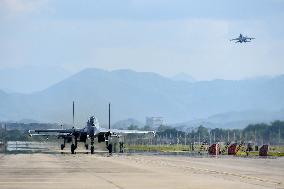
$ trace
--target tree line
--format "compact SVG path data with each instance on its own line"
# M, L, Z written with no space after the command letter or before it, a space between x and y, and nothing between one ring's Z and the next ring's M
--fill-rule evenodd
M215 128L213 129L207 128L201 125L197 128L193 129L189 132L180 131L175 128L168 126L162 125L157 128L157 132L155 138L151 143L156 144L179 144L200 143L200 144L204 143L211 144L217 142L240 142L242 141L247 142L251 142L260 145L264 144L279 145L277 144L284 145L284 121L276 121L269 123L263 123L251 124L243 129L229 129ZM151 130L150 126L145 126L140 130ZM136 126L132 125L127 128L130 129L140 129ZM141 138L141 144L143 141Z
M150 142L154 144L178 144L201 143L207 143L209 144L217 142L232 142L249 141L255 143L259 145L264 144L278 145L279 144L284 145L284 121L275 121L268 124L264 123L251 124L243 129L229 129L215 128L213 129L207 128L201 125L194 129L189 132L180 131L175 128L168 126L162 125L157 128L155 137L153 139L133 136L127 136L127 138L134 141L148 144ZM51 128L58 128L59 126L55 124L34 124L32 125L22 124L18 128L16 123L10 127L6 125L7 129L6 132L3 123L1 128L0 126L0 140L4 139L10 141L26 141L35 140L35 138L30 138L28 135L28 129ZM134 125L130 125L127 129L153 130L148 126L144 126L142 129Z

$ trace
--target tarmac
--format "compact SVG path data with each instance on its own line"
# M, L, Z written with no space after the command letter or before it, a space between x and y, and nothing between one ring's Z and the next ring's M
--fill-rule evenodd
M105 153L90 154L48 153L33 153L29 154L0 154L0 189L19 189L64 188L87 188L124 189L207 189L243 189L276 189L284 189L284 158L273 159L269 158L263 159L231 157L197 157L175 156L132 154L116 154L109 156Z

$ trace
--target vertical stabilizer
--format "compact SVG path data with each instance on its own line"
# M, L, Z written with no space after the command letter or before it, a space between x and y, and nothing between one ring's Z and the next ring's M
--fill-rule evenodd
M109 127L109 131L110 129L110 102L109 105L109 126L108 124Z
M73 110L72 114L73 122L73 127L74 125L74 118L75 114L74 109L74 100L73 102Z

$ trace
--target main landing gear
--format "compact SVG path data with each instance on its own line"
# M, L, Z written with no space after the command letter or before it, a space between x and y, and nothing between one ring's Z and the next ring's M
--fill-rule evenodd
M77 149L78 138L76 136L74 139L74 143L72 139L71 138L70 143L72 140L71 149L71 154L75 154L75 150ZM94 154L94 137L92 137L91 140L91 145L90 150L91 154ZM60 145L61 150L64 150L66 142L66 140L64 137L64 143ZM89 144L85 143L85 147L87 151L89 148ZM68 139L67 142L69 141Z
M64 150L66 142L66 138L65 137L62 145L61 143L61 150Z
M109 155L113 154L112 153L112 145L113 144L109 143L109 136L106 136L106 140L105 141L106 143L106 147L109 152Z
M91 148L90 151L91 149L91 154L94 154L94 137L91 137Z
M89 148L89 146L86 142L85 144L85 149L88 150Z
M75 138L75 145L72 141L71 148L71 154L75 154L75 149L76 151L78 140L76 136Z

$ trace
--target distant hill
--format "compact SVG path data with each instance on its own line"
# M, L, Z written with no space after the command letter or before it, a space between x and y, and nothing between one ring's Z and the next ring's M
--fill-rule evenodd
M130 118L135 119L144 124L146 116L160 116L164 117L167 123L181 122L185 122L189 120L206 119L217 114L226 116L209 118L215 120L220 118L219 122L228 117L227 112L244 112L252 110L260 115L257 111L280 111L284 106L283 95L284 97L284 77L283 75L272 78L266 78L242 80L238 81L224 80L202 81L191 82L177 81L153 73L141 72L136 72L129 70L106 71L98 69L86 69L44 90L30 94L10 94L0 91L0 119L7 120L34 119L43 122L72 122L72 101L75 100L75 117L76 123L84 124L89 116L95 114L103 124L107 124L108 116L108 103L111 102L112 106L112 123ZM240 113L238 121L242 121L247 120L245 114ZM270 114L266 114L267 120L275 118Z
M174 75L171 79L175 81L180 81L191 82L195 82L195 79L191 76L185 73L181 73Z
M134 126L143 127L144 125L144 124L134 119L130 118L128 119L122 120L115 122L112 126L112 128L122 129L126 129L130 126L132 125Z
M189 131L193 128L195 128L201 125L208 128L225 128L229 129L234 128L243 128L250 124L262 123L266 123L268 124L275 120L284 120L284 109L277 111L252 110L245 111L239 112L229 112L221 114L217 114L209 117L205 119L198 119L185 122L178 123L171 125L173 126L180 130L185 131Z

